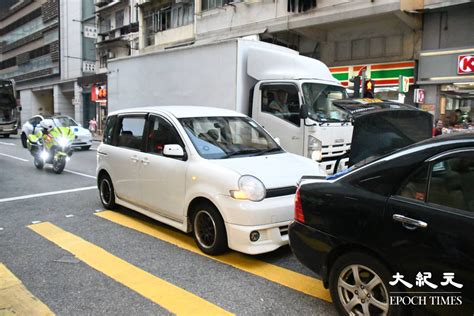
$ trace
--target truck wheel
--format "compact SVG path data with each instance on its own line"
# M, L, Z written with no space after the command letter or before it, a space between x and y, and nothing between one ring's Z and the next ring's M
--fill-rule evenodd
M391 306L389 292L398 290L388 284L391 277L391 273L384 264L372 256L361 252L353 252L343 255L337 259L331 269L329 279L329 285L331 296L336 308L340 315L362 315L366 316L375 315L402 315L403 313L400 306Z
M207 204L199 204L195 209L192 220L193 224L193 237L198 247L205 253L211 255L216 255L224 253L228 248L226 229L221 215L213 205Z
M60 158L54 161L53 164L53 171L57 174L61 174L64 169L66 164L66 160L65 157L60 157Z
M113 185L110 177L106 174L100 178L99 182L99 186L100 198L103 205L105 209L110 209L108 210L114 209L116 208L115 199L115 195Z
M27 138L24 132L23 134L22 132L21 137L21 141L23 148L27 148Z
M35 157L34 160L34 164L37 169L43 169L44 165L44 163L42 159L38 157Z

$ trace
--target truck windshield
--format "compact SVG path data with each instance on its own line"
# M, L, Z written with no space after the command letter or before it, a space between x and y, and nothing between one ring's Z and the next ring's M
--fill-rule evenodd
M279 146L259 125L249 118L243 117L200 117L196 118L184 118L179 120L192 142L196 149L203 158L210 159L221 159L248 156L254 156L266 154L284 152Z
M348 98L345 88L336 86L314 83L304 83L302 86L305 103L309 106L309 117L314 120L320 122L344 122L350 120L350 114L337 107L332 104L332 101Z

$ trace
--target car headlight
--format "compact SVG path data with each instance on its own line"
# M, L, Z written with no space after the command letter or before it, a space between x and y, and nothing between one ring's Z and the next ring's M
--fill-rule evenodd
M266 189L264 185L260 180L253 176L247 175L243 175L245 176L241 176L238 182L239 190L231 190L230 193L233 198L238 199L256 201L260 201L264 199L266 195Z
M318 139L310 135L308 138L308 157L315 161L319 161L318 162L322 160L322 142Z
M63 137L62 137L60 138L59 138L57 142L58 142L58 143L61 147L65 147L69 144L69 140L67 138Z

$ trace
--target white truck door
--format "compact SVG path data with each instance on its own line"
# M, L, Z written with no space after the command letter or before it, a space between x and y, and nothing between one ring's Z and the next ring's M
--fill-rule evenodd
M304 126L303 122L300 118L300 109L301 99L299 94L297 85L293 83L260 82L256 86L254 92L252 117L260 124L274 137L280 139L281 145L286 151L300 155L304 155Z

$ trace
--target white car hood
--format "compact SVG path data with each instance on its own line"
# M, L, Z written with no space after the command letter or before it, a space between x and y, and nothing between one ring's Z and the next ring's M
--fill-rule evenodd
M230 169L241 175L251 175L256 177L263 182L267 189L292 186L296 186L298 182L303 175L326 176L325 172L320 168L319 164L307 158L288 153L283 153L279 154L273 154L262 156L240 157L225 159L214 160L212 161L222 167Z

